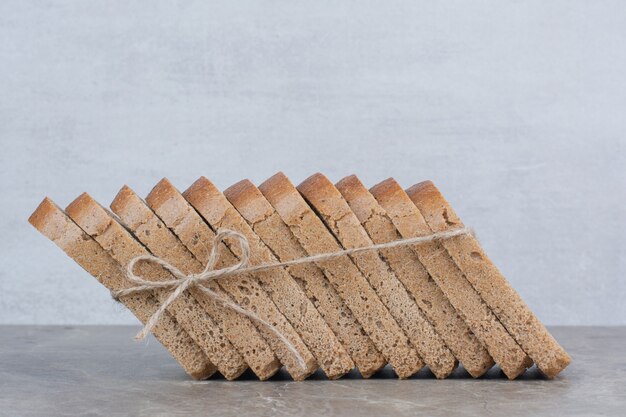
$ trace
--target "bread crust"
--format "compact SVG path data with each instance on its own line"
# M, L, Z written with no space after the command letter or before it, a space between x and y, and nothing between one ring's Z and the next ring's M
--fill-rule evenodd
M415 257L410 248L401 247L393 249L382 250L378 253L396 279L396 286L402 288L389 288L400 310L397 314L399 323L408 323L403 328L415 348L434 374L441 379L447 377L456 367L457 361L440 334L436 330L422 308L428 308L429 304L420 299L421 294L417 291L411 291L416 285L416 270L425 272L423 268L419 262L409 262ZM352 175L341 180L335 185L344 198L367 233L373 244L387 243L401 239L386 213L356 176ZM392 281L386 285L393 285ZM417 298L422 302L418 304Z
M332 321L327 320L328 314L325 308L320 308L319 300L328 298L326 292L331 286L321 274L322 281L316 281L314 276L303 278L302 274L294 274L294 270L298 272L297 268L284 268L285 274L289 274L291 280L296 284L296 277L299 277L298 294L293 296L286 287L283 295L290 299L296 299L306 295L310 302L310 310L304 310L301 318L300 333L310 335L302 338L316 358L321 367L329 379L336 379L344 375L354 368L354 363L348 354L347 350L333 331ZM277 262L285 260L285 252L291 252L290 260L297 256L293 256L294 249L293 244L297 242L271 206L256 187L249 180L244 180L235 184L224 191L224 195L239 212L267 248L271 251L272 259L267 260L271 262ZM339 314L333 314L332 320L340 319ZM304 286L304 281L310 285ZM312 301L317 300L317 305Z
M77 225L49 198L45 198L28 220L34 227L60 247L64 252L110 291L117 291L131 286L117 262L94 240ZM216 371L216 367L210 361L206 355L174 318L166 311L162 318L152 331L154 335L192 378L200 380L208 378ZM120 302L128 308L142 323L146 322L159 306L158 300L150 293L139 293L120 297Z
M198 214L189 204L180 193L167 179L163 179L157 184L146 198L147 203L171 231L203 266L207 263L215 235ZM282 366L267 342L248 318L228 308L220 308L225 315L224 322L224 330L233 344L244 357L249 366L261 380L267 379L276 373ZM232 277L222 282L214 281L210 282L206 285L221 296L232 301L245 298L245 293L241 288L249 292L261 289L257 286L243 285L241 277ZM219 258L215 268L222 268L237 262L228 250L223 250ZM238 297L233 297L231 293L235 293Z
M265 295L265 301L256 301L254 305L257 309L256 313L275 325L280 332L293 344L306 363L306 368L302 369L283 343L273 334L262 327L259 328L279 359L283 362L294 379L300 380L305 378L315 371L318 365L314 357L291 322L285 317L284 313L277 304L281 303L285 308L284 299L280 299L281 295L268 285L270 276L262 274L256 274L248 279L262 285L259 294ZM235 230L245 235L251 248L251 264L258 264L259 239L249 228L245 222L220 191L205 177L201 177L187 190L182 194L185 198L203 218L214 231L223 228ZM237 258L241 255L239 246L227 243L227 247ZM253 304L252 298L254 294L249 294L245 303Z
M462 236L442 242L442 244L454 261L464 273L468 280L517 342L537 365L540 371L549 378L553 378L569 365L571 358L552 336L484 252L476 239L472 236ZM434 232L444 231L465 226L450 205L431 181L416 184L407 190L408 195L421 212L430 228Z
M195 289L191 289L181 294L167 309L191 337L203 350L225 378L229 380L233 380L240 376L247 368L243 358L233 348L216 321L220 316L212 304L208 307L199 303L196 297L205 295ZM152 254L144 246L105 209L85 192L66 207L66 213L124 268L136 257ZM134 270L142 276L155 280L170 280L174 278L170 273L158 265L152 263L140 262ZM169 297L171 291L163 290L155 290L151 291L161 304Z
M445 251L440 243L434 242L412 246L414 252L471 330L487 349L490 354L508 378L513 379L520 375L533 363L508 333L497 318L470 284ZM406 238L428 235L432 233L417 208L398 184L391 178L371 188L370 191L379 203L386 211L402 236Z

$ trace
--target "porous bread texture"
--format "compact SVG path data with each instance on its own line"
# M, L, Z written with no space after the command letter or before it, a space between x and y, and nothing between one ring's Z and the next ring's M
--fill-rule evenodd
M202 265L207 264L215 235L198 214L188 203L180 193L167 179L162 179L152 190L146 198L146 202L171 231ZM223 312L228 315L228 321L225 327L228 336L231 341L243 355L250 367L261 380L265 380L275 374L282 366L267 342L248 318L224 306ZM211 281L208 286L223 297L237 303L237 300L244 300L250 292L263 291L253 281L247 282L244 277L234 276L224 280ZM216 268L223 268L238 262L224 246L216 263ZM197 270L200 265L194 265L192 270Z
M410 247L401 246L390 250L382 250L381 253L396 275L400 279L439 335L468 372L474 377L479 377L494 365L492 358L460 317L441 290L433 280ZM348 176L335 185L346 200L374 243L378 244L391 242L402 239L389 216L356 176ZM437 352L429 350L430 354L437 358ZM422 354L428 364L428 354Z
M415 266L407 261L406 252L411 253L409 248L401 247L392 249L381 250L378 254L386 267L390 269L389 275L393 279L384 285L387 297L391 299L390 304L396 312L394 315L416 349L436 377L442 379L446 377L455 369L457 362L455 357L416 302L414 294L409 291L414 281ZM387 243L398 239L396 230L384 211L355 175L345 178L337 183L336 187L350 207L370 240L362 238L352 242L355 245L367 246L373 244ZM390 279L383 276L382 279Z
M442 242L442 245L458 266L464 273L468 280L517 342L535 363L541 372L549 378L553 378L571 363L571 358L547 330L484 252L476 239L472 236L460 236ZM463 223L443 196L431 181L426 181L410 187L406 192L420 211L432 232L446 231L464 227Z
M513 379L520 375L533 363L506 330L497 318L470 284L439 242L432 242L412 246L418 258L426 268L428 272L475 335L484 345L492 357L508 378ZM400 186L391 178L369 189L372 194L389 215L397 229L404 238L418 237L432 234L419 211Z
M45 236L51 240L71 258L109 290L113 292L132 287L119 265L102 247L78 226L49 198L45 198L29 219L30 223ZM152 332L155 337L168 351L191 377L198 380L208 378L216 371L216 367L209 360L206 355L174 318L166 311L159 323L154 327ZM159 301L149 292L142 292L120 297L120 302L128 308L142 323L146 323L152 315L159 307Z
M262 326L258 328L263 334L277 356L286 367L294 379L299 380L305 378L316 370L318 366L317 361L292 325L275 303L280 298L280 293L270 294L266 292L271 289L266 285L236 301L245 307L253 309L255 313L270 323L293 345L305 362L304 370L299 364L297 359L283 342L274 334ZM242 226L243 220L222 194L208 179L201 177L183 193L184 197L214 231L223 227L241 232L244 228ZM262 278L259 274L245 277L244 282L253 282L258 286ZM239 245L231 245L227 242L227 247L237 257L241 256ZM247 238L253 243L255 239ZM228 280L220 280L224 282Z
M373 304L378 302L379 315L378 320L392 338L388 339L386 348L390 355L389 360L392 365L401 357L402 369L396 369L397 374L410 375L419 371L425 364L411 341L411 337L420 338L413 331L413 321L423 317L401 283L395 277L376 252L365 252L348 256L377 295ZM340 193L326 177L318 173L308 178L297 187L298 190L319 216L341 246L346 249L352 249L357 247L370 246L372 243ZM407 330L411 332L409 337Z
M289 321L313 354L323 370L329 378L335 379L350 371L355 366L346 351L300 287L284 268L276 268L266 271L260 271L254 274L280 311ZM245 236L250 247L250 266L265 264L278 263L277 259L251 228L223 194L213 187L211 192L212 198L212 205L219 210L224 210L224 216L216 223L216 227L234 230ZM240 249L236 247L235 252Z
M225 336L213 317L220 319L213 304L206 309L198 303L195 297L199 295L203 296L196 287L184 292L171 303L167 309L217 367L219 372L228 380L233 380L240 376L247 368L242 356L235 350ZM106 210L87 194L83 193L66 208L66 213L125 269L134 258L151 254L143 245ZM134 269L135 273L150 280L159 281L175 279L170 273L159 265L149 262L139 262ZM158 289L152 292L160 303L164 303L170 295L172 290ZM151 230L147 227L144 232Z
M311 300L312 308L317 313L311 318L304 316L300 319L314 333L313 337L303 338L315 356L329 379L335 379L354 369L354 363L348 353L348 349L340 340L335 330L334 320L341 320L337 306L333 305L332 301L341 301L337 295L328 292L332 287L321 273L310 277L302 274L303 268L285 268L286 272L299 284L300 289L299 293L305 294ZM249 180L244 180L224 190L224 195L248 223L253 231L267 247L273 256L268 262L276 262L294 258L298 250L301 249L287 228L273 209L257 188ZM321 327L316 325L322 320L325 325ZM293 294L285 294L287 298ZM300 265L304 267L311 265ZM354 331L358 329L348 329Z
M386 364L385 359L360 323L358 315L364 320L366 312L359 312L355 314L352 310L358 303L358 294L346 294L348 281L342 278L342 267L343 261L332 263L324 262L302 265L291 273L295 276L302 276L302 280L319 279L321 283L325 279L332 284L328 292L334 301L334 305L341 305L340 319L333 321L339 329L337 335L345 334L349 351L363 378L369 378ZM336 243L296 190L287 177L280 172L259 186L259 190L279 216L281 223L287 227L291 237L295 239L292 248L298 247L297 257L305 256L323 252L325 246L331 250L338 247ZM345 297L354 299L345 301ZM356 320L355 327L351 324ZM319 275L320 270L324 276Z
M405 378L415 373L422 363L416 355L408 346L408 341L367 281L348 256L331 260L316 262L326 275L339 294L368 334L374 344L391 363L400 377ZM340 251L341 247L286 177L280 172L261 185L260 189L276 210L309 255Z

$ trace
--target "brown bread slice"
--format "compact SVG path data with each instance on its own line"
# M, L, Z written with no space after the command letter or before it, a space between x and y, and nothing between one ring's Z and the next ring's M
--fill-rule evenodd
M414 321L424 318L421 313L402 285L394 275L390 272L388 267L376 252L366 252L350 256L350 258L377 294L388 319L384 324L381 316L379 319L385 328L397 337L393 348L394 354L401 354L405 362L406 371L416 372L424 366L424 362L410 340L422 337L414 333ZM343 248L350 249L358 247L369 246L373 244L341 194L324 175L317 173L303 181L297 188L304 198L312 207Z
M293 345L305 361L305 369L302 369L297 360L281 340L262 326L259 328L279 359L283 362L294 379L303 379L315 371L318 365L314 357L294 327L275 303L280 299L281 293L267 294L272 290L265 285L237 301L245 307L256 309L255 312L264 319L273 324ZM208 179L202 177L182 194L214 231L223 228L234 230L241 232L244 228L244 221L221 193ZM226 246L237 256L241 256L239 245L226 244ZM244 279L258 284L262 279L261 275L255 275ZM251 252L255 253L259 249L254 247L254 240L247 236L251 244ZM226 282L231 278L227 278L219 282Z
M81 229L55 204L49 198L45 198L28 220L34 227L51 240L71 258L102 284L111 291L118 291L132 286L119 266L101 246ZM193 379L204 379L209 377L215 372L216 368L209 360L205 354L171 315L167 311L153 330L153 334L179 363ZM150 317L159 307L159 301L149 292L143 292L120 297L120 301L143 323L147 322Z
M295 240L289 231L271 206L256 187L249 180L244 180L224 190L224 195L248 223L255 234L268 249L266 262L276 262L285 260L283 255L287 252L293 255L293 244ZM333 325L328 321L325 309L319 310L319 302L313 303L319 299L314 297L308 305L303 303L309 313L307 317L303 314L299 321L308 324L309 329L302 330L301 334L312 333L313 337L303 338L327 375L331 379L338 378L354 368L354 363L348 354L346 349L332 330ZM293 268L280 269L285 272L276 278L286 283L293 282L294 284L286 285L282 295L286 298L299 299L312 293L323 299L328 299L328 289L332 287L322 275L323 281L316 281L307 277L308 284L308 293L303 281L291 272ZM289 294L289 286L295 285L299 290L297 294ZM309 314L313 310L316 314ZM286 273L290 276L287 280ZM320 322L324 323L323 327Z
M233 380L240 376L247 367L241 356L235 351L218 326L213 317L219 318L215 311L215 305L211 304L210 308L206 309L198 303L195 297L203 294L193 288L184 292L169 306L168 310L193 339L203 350L226 379ZM151 254L146 248L104 208L87 194L83 193L66 208L66 213L124 268L136 257ZM134 270L142 276L154 280L170 280L174 278L169 272L160 266L153 263L140 262ZM171 291L162 289L153 291L161 304L169 297Z
M415 300L415 294L409 290L414 280L415 266L409 262L405 252L411 253L410 248L402 247L394 249L380 250L379 255L393 275L393 279L388 281L385 286L397 306L398 314L398 320L413 345L437 378L446 378L456 367L457 363L456 359L442 338L436 331ZM363 246L374 244L387 243L398 239L396 230L384 211L357 177L353 175L345 178L337 183L336 187L343 197L367 234L369 239L360 238L352 242L355 246L359 244Z
M277 268L256 273L255 275L272 300L298 333L308 348L320 361L322 368L329 378L337 378L351 370L354 366L349 356L327 324L300 287L284 268ZM245 220L218 189L205 178L201 178L189 189L195 191L201 191L202 197L201 208L189 198L190 201L214 229L224 228L234 230L245 236L250 246L250 266L278 262L276 258L272 253L252 230ZM331 340L337 356L328 355L328 351L323 346ZM241 256L239 245L234 245L231 249L237 256Z
M424 266L475 335L480 340L508 378L513 379L520 375L532 362L510 335L460 271L439 242L414 245L413 249ZM402 237L407 238L429 235L431 232L417 208L411 201L402 188L391 178L369 189L372 194L389 215Z
M202 265L207 264L215 235L198 214L189 204L179 192L166 178L157 184L146 198L146 202ZM278 360L267 342L248 318L228 308L223 308L224 313L228 315L225 325L225 332L231 341L243 355L249 365L260 379L264 380L275 374L282 365ZM231 298L227 292L234 292L239 294L238 299L244 299L246 287L241 281L245 278L235 276L219 282L213 281L207 284L209 288L226 298ZM220 254L216 267L223 268L238 262L235 258L226 248ZM194 265L192 269L197 270L200 265ZM261 290L257 285L256 290Z
M407 378L418 370L423 364L415 352L408 344L408 340L368 282L348 256L326 261L321 261L316 263L325 273L329 280L365 330L376 347L392 365L401 378ZM343 249L284 174L278 173L263 183L259 188L276 210L309 255L339 251ZM372 357L371 370L383 365L382 362L376 357Z
M494 363L487 350L483 347L457 313L436 283L432 279L411 248L407 247L398 247L391 250L383 250L381 253L412 296L418 305L451 351L463 364L465 369L474 377L479 377L492 367ZM378 203L355 175L345 178L336 185L371 238L374 243L386 243L398 240L402 238L387 213ZM422 355L428 364L428 354Z
M385 365L385 360L354 315L333 285L327 286L334 279L332 273L321 264L309 263L288 268L290 273L302 282L304 286L310 293L309 297L314 297L319 305L320 313L329 315L324 317L348 350L359 371L364 378L368 378ZM275 176L257 189L268 204L264 210L270 222L257 226L260 230L262 227L272 228L264 232L258 231L267 237L266 242L283 261L307 256L311 253L303 246L295 233L301 237L305 235L315 238L315 230L299 226L297 222L302 212L298 207L310 209L286 177ZM320 222L319 229L336 247L336 243ZM279 213L272 205L277 199L283 212ZM287 181L283 185L275 179ZM284 199L280 191L285 190ZM312 285L317 281L322 285ZM283 187L286 183L290 187ZM273 230L275 235L270 236ZM335 268L336 273L341 272ZM287 195L291 190L291 196Z
M460 236L452 239L445 240L442 244L473 286L515 339L546 376L553 378L571 362L571 358L546 329L484 252L476 239L472 236ZM432 182L427 181L415 185L407 190L407 194L420 210L431 230L437 232L465 227L452 208Z

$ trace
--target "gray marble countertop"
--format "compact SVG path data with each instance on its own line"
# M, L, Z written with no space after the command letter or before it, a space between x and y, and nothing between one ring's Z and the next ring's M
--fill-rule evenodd
M546 380L533 368L516 381L507 381L495 367L484 378L473 380L460 368L447 380L437 381L426 369L409 380L398 380L388 368L371 379L363 381L356 372L336 381L327 381L321 372L304 382L292 382L283 370L269 381L260 382L250 373L235 382L229 382L217 376L207 381L192 381L157 342L134 343L132 337L138 328L125 326L0 326L0 416L158 416L181 415L269 416L320 415L398 416L419 414L438 416L461 415L465 416L572 415L624 415L626 411L626 327L554 327L550 330L572 355L574 363L553 381Z

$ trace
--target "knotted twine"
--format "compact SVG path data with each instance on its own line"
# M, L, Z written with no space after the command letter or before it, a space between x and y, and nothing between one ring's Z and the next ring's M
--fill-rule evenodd
M145 324L142 330L135 337L135 341L143 340L152 330L159 321L166 310L185 290L192 286L196 287L212 299L233 310L259 323L275 334L297 360L302 369L306 369L305 361L291 342L273 325L260 317L255 313L245 309L201 284L220 278L230 277L235 275L253 273L284 267L331 260L344 256L410 245L417 245L444 240L463 235L474 235L472 229L465 227L442 232L438 232L423 236L397 240L386 243L367 246L314 255L283 262L261 264L254 266L249 266L250 256L250 248L247 238L242 234L232 230L224 229L219 230L213 241L209 259L202 272L195 274L185 274L169 262L152 255L143 255L133 258L126 267L126 278L136 286L112 292L113 298L118 301L120 297L145 291L159 289L172 289L171 293ZM239 244L241 251L240 261L233 265L220 269L214 269L219 255L220 244L229 237L234 239ZM134 267L140 261L151 262L159 265L171 273L176 279L158 281L151 281L134 273Z

